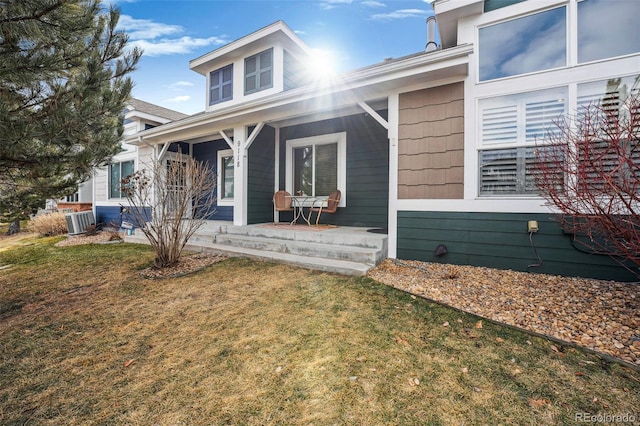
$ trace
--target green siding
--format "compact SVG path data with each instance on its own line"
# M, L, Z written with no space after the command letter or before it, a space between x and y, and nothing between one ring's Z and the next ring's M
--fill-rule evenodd
M387 227L388 207L388 175L389 153L387 130L367 114L359 114L350 116L284 128L280 130L280 185L284 190L285 182L285 153L287 140L346 131L347 139L346 208L339 208L336 214L321 216L321 222L344 226ZM378 111L382 116L386 116L387 111Z
M248 171L247 220L249 224L273 222L273 206L272 201L275 176L274 172L275 156L275 130L269 126L265 126L255 140L249 149L248 160Z
M623 281L633 281L638 280L631 273L606 256L588 254L573 247L571 241L571 236L563 232L559 225L550 214L481 213L459 212L426 212L400 211L398 215L397 257L403 259L412 259L425 261L490 267L514 270L618 280ZM538 220L540 231L533 234L532 241L542 261L542 267L527 267L538 262L533 250L527 229L528 220ZM434 251L438 244L447 245L448 253L441 257L434 257Z
M498 9L518 3L519 3L526 0L485 0L484 3L484 12L487 12Z

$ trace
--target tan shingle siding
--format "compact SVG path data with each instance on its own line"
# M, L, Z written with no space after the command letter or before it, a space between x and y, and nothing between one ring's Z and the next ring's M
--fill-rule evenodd
M463 198L464 133L464 101L463 96L464 90L463 83L455 83L449 85L402 94L400 98L399 130L398 195L399 199L459 199Z

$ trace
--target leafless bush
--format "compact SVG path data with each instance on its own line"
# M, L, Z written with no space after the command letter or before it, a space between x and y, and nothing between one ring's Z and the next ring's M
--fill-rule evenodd
M538 150L536 184L542 196L560 212L561 224L565 230L577 236L576 241L592 252L611 256L625 265L626 260L640 267L640 99L636 93L625 100L604 102L590 105L573 117L565 117L557 122L557 132L552 132ZM638 267L631 271L640 276Z
M158 268L170 267L176 265L187 242L204 222L214 212L215 196L214 198L215 175L207 165L179 153L175 159L153 162L148 168L138 171L122 180L121 184L129 205L128 213L134 223L145 235L156 252L154 266Z

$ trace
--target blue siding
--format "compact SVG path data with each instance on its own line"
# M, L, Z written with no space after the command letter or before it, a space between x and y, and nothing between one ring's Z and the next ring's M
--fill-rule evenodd
M96 221L99 227L108 227L106 226L120 227L121 221L126 221L134 224L134 227L139 227L142 225L137 223L129 213L125 212L121 214L122 207L118 206L96 206ZM144 217L150 218L151 211L148 207L144 209ZM131 207L125 206L127 210Z
M273 222L274 218L272 198L274 193L275 167L275 129L269 126L264 126L260 133L249 149L248 162L248 169L247 220L249 224Z
M321 216L321 221L342 226L387 227L388 209L388 180L389 148L387 130L366 113L344 117L280 129L280 186L284 190L285 180L286 140L347 131L347 174L346 178L347 192L346 196L347 207L338 209L337 213ZM387 116L387 111L378 111L383 117ZM281 214L281 220L287 220L287 216Z
M218 151L229 149L228 144L223 140L216 140L214 141L194 144L192 148L192 152L194 159L206 163L213 171L217 178L217 159ZM214 213L206 218L210 220L220 220L233 221L233 206L217 206ZM215 187L213 196L217 197L217 187Z
M480 266L571 276L577 276L625 281L636 281L636 277L609 257L585 253L572 243L570 235L565 234L550 214L485 213L457 212L432 212L400 211L398 217L397 258ZM536 220L539 224L539 231L533 234L530 241L526 223L531 220ZM436 257L433 252L439 244L444 244L449 252L441 257ZM542 261L541 266L530 266L539 264L534 248Z

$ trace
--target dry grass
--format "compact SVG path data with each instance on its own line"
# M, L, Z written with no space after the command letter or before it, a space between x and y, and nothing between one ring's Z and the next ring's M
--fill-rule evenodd
M133 425L292 424L308 425L351 424L383 425L396 424L572 424L576 413L636 413L640 403L640 374L570 348L561 348L542 339L486 323L479 323L477 318L419 299L366 278L349 278L273 264L231 259L216 264L196 274L162 281L141 279L139 271L152 263L153 254L148 247L129 244L53 247L58 238L49 238L0 252L0 265L13 264L0 274L0 424L129 424Z
M53 213L43 214L35 217L30 220L27 227L28 231L37 233L41 236L54 236L66 234L68 231L67 224L64 213L55 212Z

